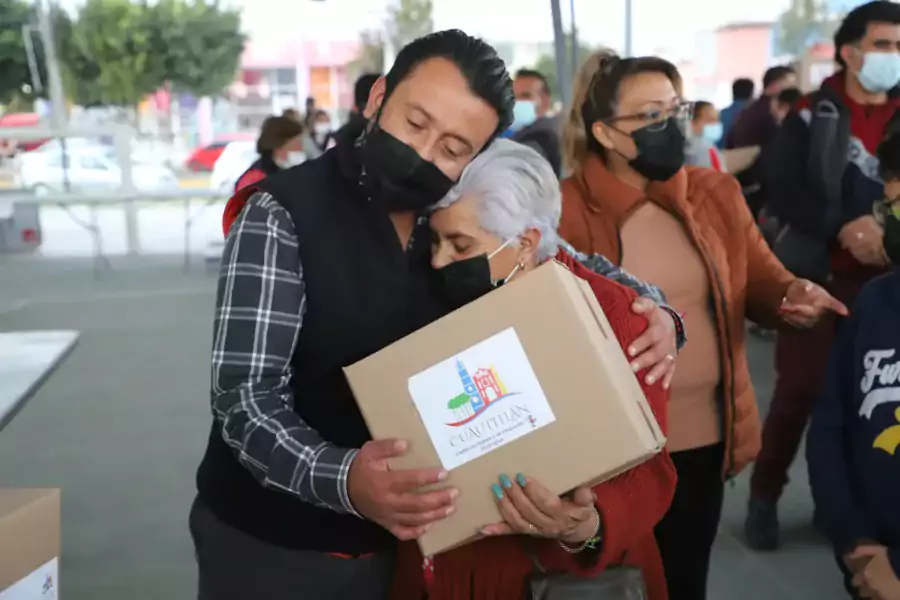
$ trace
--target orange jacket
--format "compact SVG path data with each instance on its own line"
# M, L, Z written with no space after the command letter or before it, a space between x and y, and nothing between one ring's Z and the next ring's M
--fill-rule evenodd
M523 550L523 543L529 543L545 569L595 574L615 565L624 564L640 567L647 585L650 600L667 600L665 577L653 530L668 510L676 485L676 472L668 454L664 449L660 454L614 478L593 488L603 524L603 542L595 562L586 565L580 561L581 556L568 554L554 541L512 536L483 539L436 556L434 560L434 582L428 596L429 600L519 600L523 597L523 582L533 568L531 559ZM646 319L632 312L631 306L637 297L635 292L589 270L561 252L557 259L590 284L620 344L624 347L636 339L647 327ZM422 600L425 589L422 567L422 557L414 541L400 544L392 600ZM666 404L669 394L659 385L647 386L643 377L639 377L642 388L664 433L666 432ZM584 440L584 451L589 451L590 440Z
M618 265L622 262L620 228L630 213L646 199L655 202L681 221L704 260L710 277L721 351L726 453L723 475L735 476L756 457L761 443L758 411L746 357L744 320L748 318L764 326L781 325L779 310L787 288L794 278L775 257L762 237L748 209L735 177L708 169L687 166L666 182L652 182L644 194L610 174L600 157L591 154L585 162L583 169L562 183L563 207L560 235L581 252L603 254ZM690 329L686 333L690 344Z

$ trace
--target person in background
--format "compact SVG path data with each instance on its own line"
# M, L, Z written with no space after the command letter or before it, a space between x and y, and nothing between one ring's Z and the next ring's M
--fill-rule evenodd
M621 563L640 568L646 581L650 600L666 600L666 585L652 529L665 513L675 488L675 471L666 450L653 458L594 488L582 487L562 497L551 494L537 481L524 474L500 474L491 491L506 521L484 528L486 537L428 560L423 578L423 558L414 541L400 545L392 600L422 600L425 591L429 600L521 600L524 582L534 565L521 550L522 540L508 534L525 535L545 569L595 575ZM646 320L629 309L637 299L635 292L591 271L579 262L556 233L562 207L558 178L541 154L510 140L496 140L467 167L458 184L436 207L429 220L434 236L432 264L444 285L458 299L450 308L457 308L497 288L495 282L510 281L549 260L557 260L590 284L622 347L632 345L647 326ZM646 370L637 373L649 404L665 433L665 408L668 392L659 385L646 384ZM603 540L590 549L585 543L594 537Z
M303 123L303 117L297 109L293 108L289 108L282 112L282 116Z
M712 170L684 166L685 133L691 106L682 99L680 75L674 65L658 57L628 58L605 58L593 79L581 110L589 149L586 160L562 183L563 205L560 235L581 252L601 254L662 288L673 307L684 315L690 339L679 356L668 405L668 448L679 477L673 503L656 531L671 600L705 600L711 549L718 530L724 494L724 479L736 476L754 458L759 447L759 418L746 356L745 319L771 324L812 325L828 311L847 309L816 284L795 278L780 264L761 237L733 177Z
M807 458L811 487L819 525L832 543L848 589L854 598L875 598L879 600L900 600L900 439L900 270L895 268L892 272L870 281L862 289L832 348L824 393L814 409L807 438ZM894 135L885 140L878 148L879 169L885 184L885 199L875 204L875 213L884 230L884 251L893 266L900 267L900 136Z
M570 176L586 158L588 153L586 136L580 108L584 102L593 77L598 70L601 62L606 58L615 54L611 49L600 49L595 51L585 59L574 78L572 93L572 104L566 108L563 118L561 138L563 175Z
M316 105L316 101L314 97L311 96L306 98L305 105L305 111L302 118L307 130L311 129L313 120L317 109Z
M354 83L354 104L350 111L347 122L333 134L335 139L339 139L346 136L347 132L354 131L361 131L367 120L364 113L368 100L370 92L375 83L382 75L378 73L366 73L359 76Z
M686 156L686 164L696 166L714 169L723 172L727 171L724 158L716 147L716 143L722 138L723 125L718 111L711 102L701 100L693 102L690 133L687 137Z
M800 101L803 96L802 92L797 88L785 88L773 99L772 106L772 113L777 125L781 126L790 112L796 104Z
M852 304L861 287L889 267L883 244L884 230L872 214L874 204L885 195L875 151L900 103L890 92L900 81L900 4L878 0L857 7L848 14L836 32L834 43L839 70L821 84L839 106L842 116L838 126L849 130L849 145L811 146L812 97L803 98L786 118L773 143L766 150L761 161L769 207L782 226L791 225L831 252L829 290L847 305ZM762 433L762 449L752 474L745 531L749 547L759 550L775 550L780 543L777 505L788 479L787 472L796 454L815 401L821 395L826 377L827 353L835 333L835 320L827 319L810 331L780 330L776 343L775 356L776 377L775 389ZM839 204L835 223L825 223L826 202ZM810 167L819 165L815 174Z
M321 109L317 109L313 118L312 125L312 129L307 133L306 154L309 159L314 159L322 155L323 153L334 145L334 136L332 130L331 118L327 112Z
M227 236L219 277L211 366L211 423L206 451L197 472L197 494L189 520L199 571L199 600L279 600L301 594L304 600L384 600L392 577L397 538L410 541L455 510L459 491L442 485L450 474L440 468L407 470L388 465L408 451L405 440L372 440L341 369L448 313L447 290L438 286L433 268L426 211L450 191L466 166L511 123L514 100L511 77L493 47L456 29L424 35L401 49L389 73L374 84L364 112L369 121L339 140L334 150L315 160L273 175L236 193L232 201L245 206ZM660 367L667 377L681 321L656 302L641 300L631 307L650 323L633 346L642 350L639 369ZM662 302L658 289L638 282L600 257L597 268Z
M512 129L512 139L528 146L540 153L551 165L558 178L562 164L558 117L549 115L552 109L552 97L546 77L538 71L527 69L520 69L515 75L513 83L516 98L515 117Z
M267 177L302 163L306 158L304 151L304 127L300 121L285 115L279 117L271 116L264 121L256 144L256 148L259 158L240 176L235 184L236 192L248 186L256 184ZM227 236L232 224L243 209L243 204L230 199L226 204L223 216L223 234Z
M738 78L732 84L732 93L733 99L732 103L721 111L720 119L722 123L722 135L717 141L718 148L724 148L725 138L733 126L739 115L748 104L752 101L755 91L755 84L753 80L746 78Z

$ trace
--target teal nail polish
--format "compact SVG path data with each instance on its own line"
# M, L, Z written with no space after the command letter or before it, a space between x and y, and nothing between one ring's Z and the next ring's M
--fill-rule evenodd
M516 475L516 480L519 485L520 486L524 488L525 487L527 482L526 477L522 474L520 473Z
M512 486L512 482L509 477L505 474L501 474L499 478L500 482L503 487L503 488L510 489Z
M503 492L501 488L498 484L492 484L491 488L497 500L502 500L503 498Z

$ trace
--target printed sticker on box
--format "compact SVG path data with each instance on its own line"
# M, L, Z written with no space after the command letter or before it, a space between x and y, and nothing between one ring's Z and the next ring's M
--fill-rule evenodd
M509 328L411 377L408 383L408 389L444 468L449 471L555 421L555 417L514 328Z

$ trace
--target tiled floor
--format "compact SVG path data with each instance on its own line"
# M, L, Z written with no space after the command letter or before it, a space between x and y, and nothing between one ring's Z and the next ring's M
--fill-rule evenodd
M78 329L83 334L78 348L0 436L0 486L62 486L64 530L62 597L68 600L172 600L192 597L195 575L186 517L193 490L193 474L207 435L208 421L206 403L213 281L201 272L182 274L178 261L117 259L117 270L97 283L84 261L55 262L0 258L0 329ZM728 490L725 513L713 563L710 599L715 600L836 600L845 598L828 547L811 531L811 506L803 463L799 460L782 506L785 548L777 553L761 555L748 551L739 540L746 496L746 475ZM772 387L771 342L751 338L750 357L761 404L765 407Z

